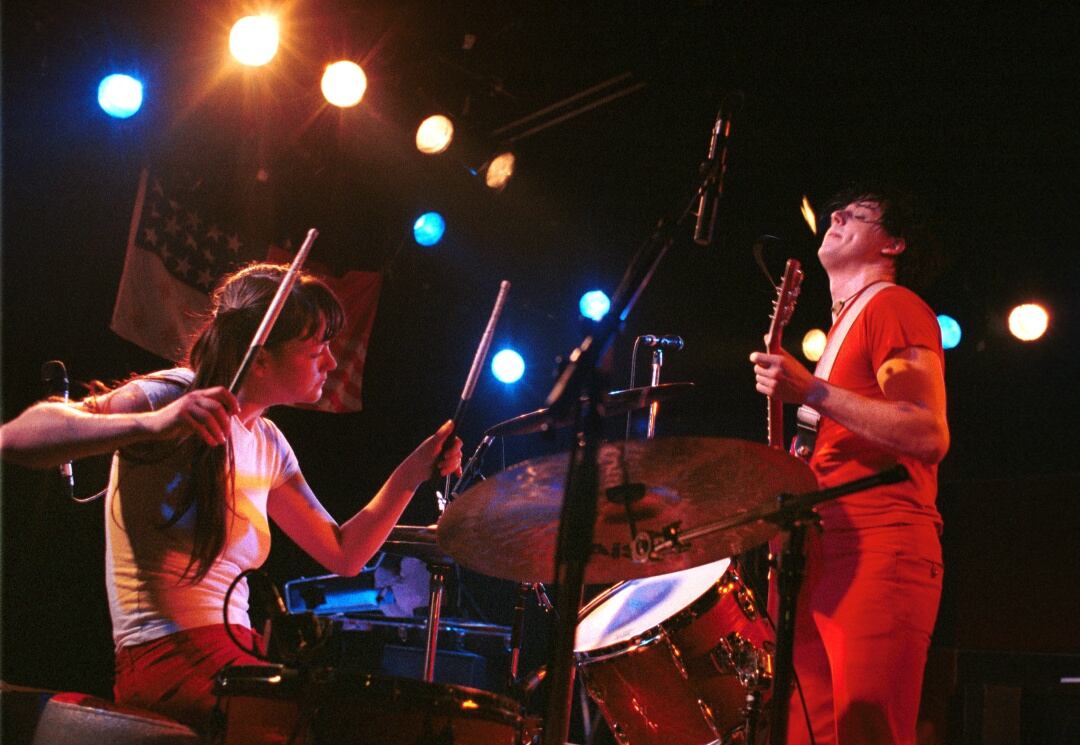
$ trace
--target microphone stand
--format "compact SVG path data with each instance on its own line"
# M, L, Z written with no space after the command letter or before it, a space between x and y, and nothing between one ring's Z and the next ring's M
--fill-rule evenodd
M601 394L607 390L607 375L598 368L600 360L676 239L676 229L683 225L707 191L718 187L713 168L703 168L703 177L680 216L673 223L663 218L654 231L633 256L614 295L609 313L595 325L568 357L569 361L546 398L545 405L553 422L559 420L576 408L576 435L572 446L555 551L556 611L542 745L565 745L568 734L575 672L573 656L576 626L583 593L586 566L591 554L596 516L599 476L597 457L601 442L602 428Z
M663 351L659 346L653 350L651 365L651 374L650 383L653 387L659 385L662 366L663 364ZM647 426L646 439L651 440L655 438L656 423L660 406L660 401L652 401L649 406Z

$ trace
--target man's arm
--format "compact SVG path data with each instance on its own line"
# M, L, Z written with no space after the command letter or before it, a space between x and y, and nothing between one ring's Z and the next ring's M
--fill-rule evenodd
M836 386L814 376L788 353L773 355L756 352L749 357L754 364L757 391L788 403L806 404L874 445L894 453L934 464L940 462L948 451L950 438L946 415L946 398L943 370L938 355L924 347L907 347L886 360L876 372L877 382L886 400L873 399Z

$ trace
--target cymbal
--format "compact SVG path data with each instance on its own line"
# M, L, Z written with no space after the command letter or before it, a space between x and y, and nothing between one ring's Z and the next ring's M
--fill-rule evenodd
M615 416L648 406L655 401L664 401L691 391L695 386L690 382L677 382L649 386L645 386L613 391L605 394L601 402L601 412L603 416ZM573 425L573 410L566 415L557 419L550 414L548 407L518 416L495 425L485 432L486 436L508 436L526 434Z
M785 452L756 443L732 439L693 437L673 437L602 445L599 455L599 494L592 553L585 572L587 584L615 582L683 570L731 556L765 542L778 531L777 525L761 520L716 532L690 542L682 552L668 552L640 564L632 559L632 538L627 509L634 518L634 530L660 534L670 525L681 531L738 516L773 504L779 493L807 493L817 487L809 466ZM555 550L569 460L569 452L523 461L468 489L448 506L437 527L438 546L460 564L481 573L510 580L552 582ZM610 490L625 484L624 471L644 495L628 507L608 497Z
M453 559L444 552L437 544L436 529L434 525L426 526L396 525L391 531L380 550L395 555L415 558L430 564L453 565Z

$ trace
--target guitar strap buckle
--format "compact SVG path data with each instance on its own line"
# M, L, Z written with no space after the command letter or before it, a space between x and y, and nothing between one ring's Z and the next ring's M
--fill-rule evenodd
M794 455L808 462L816 445L820 415L817 411L803 404L797 411L797 428L792 450Z

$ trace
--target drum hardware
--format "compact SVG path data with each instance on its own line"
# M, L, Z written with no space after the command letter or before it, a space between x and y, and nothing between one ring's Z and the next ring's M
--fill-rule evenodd
M735 675L741 684L749 689L767 689L772 679L772 656L767 644L762 647L757 646L737 632L730 632L727 636L722 638L709 655L719 673Z
M223 745L264 745L269 742L332 743L339 745L429 745L442 742L454 742L472 745L522 745L535 737L538 727L523 715L520 706L507 697L471 688L365 673L345 673L332 669L295 670L280 665L227 667L217 676L214 689L224 720Z
M427 632L427 644L425 652L424 671L423 681L431 683L434 679L435 658L438 644L438 629L446 576L450 569L449 565L442 563L429 563L428 567L431 576L429 590L429 608Z
M694 384L689 382L676 382L664 384L636 387L611 391L602 395L600 406L603 417L614 417L685 395L694 390ZM523 435L569 427L574 424L573 412L558 415L549 408L542 408L504 421L488 429L484 434L489 437Z

